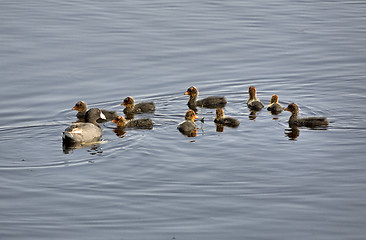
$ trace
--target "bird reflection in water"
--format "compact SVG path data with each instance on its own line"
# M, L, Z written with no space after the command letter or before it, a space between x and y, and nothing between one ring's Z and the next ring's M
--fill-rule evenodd
M197 129L195 129L189 132L186 131L184 132L181 131L182 134L188 137L196 137L197 135Z
M220 124L217 124L216 122L216 132L224 132L224 125Z
M272 116L272 120L279 120L279 116L278 118L279 113L277 112L270 111L270 113Z
M92 155L100 155L104 152L103 151L100 145L101 141L100 142L86 143L64 143L63 141L62 145L63 153L66 154L72 154L75 149L88 148L90 148L86 150Z
M251 120L255 120L257 116L256 112L257 113L256 111L251 111L249 115L249 119Z
M290 140L297 140L300 134L300 129L298 127L290 125L290 127L286 129L285 130L285 134L289 139ZM326 127L316 127L308 128L304 127L304 129L317 130L317 131L322 130L328 130L328 128Z
M126 133L127 132L123 129L116 127L118 128L113 129L113 130L116 134L118 137L123 138L127 135L125 135Z
M298 139L300 133L299 128L295 127L291 127L293 128L289 128L285 129L285 134L289 139L290 140L297 140L297 137Z
M99 146L101 145L96 145L87 150L88 151L90 155L102 155L103 151L101 147Z
M276 115L274 116L273 116L272 120L278 120L280 118Z

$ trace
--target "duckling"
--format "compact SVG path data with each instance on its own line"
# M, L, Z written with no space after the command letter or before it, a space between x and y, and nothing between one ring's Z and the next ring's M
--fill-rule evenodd
M268 111L272 111L270 112L274 115L276 115L282 112L284 108L283 107L282 105L278 103L278 97L275 93L274 95L272 95L270 103L267 108Z
M195 120L199 118L197 117L196 113L192 110L188 110L185 115L185 120L178 125L177 129L183 134L189 136L196 136L196 129L197 131Z
M126 115L131 114L150 113L155 111L155 104L152 102L144 102L136 104L135 103L133 98L131 97L126 97L121 105L125 105L125 109L123 111Z
M224 110L222 108L218 108L217 110L216 108L216 117L214 121L215 123L230 127L234 127L234 128L239 126L240 122L236 119L231 117L225 117Z
M254 86L250 86L252 87L249 87L249 97L247 101L247 105L250 110L259 111L264 107L264 106L257 97L256 94L256 88Z
M297 126L295 127L299 127L303 126L312 128L322 126L327 126L329 123L326 117L312 117L302 118L298 118L299 113L299 109L297 104L293 103L290 103L287 108L284 109L284 111L288 111L292 113L292 114L289 119L289 123L290 127Z
M148 129L152 129L153 127L153 121L150 119L139 119L127 120L123 117L122 116L118 116L111 121L116 124L118 129L119 127L120 129L129 128L135 128Z
M84 119L86 111L87 111L87 106L85 102L84 101L80 101L75 104L75 105L72 109L72 110L76 110L77 112L76 116L80 119Z
M84 121L85 115L87 111L87 105L84 101L80 101L75 104L75 106L71 109L79 112L76 115L79 120ZM104 114L105 118L103 121L100 119L96 122L98 122L109 121L116 117L117 115L116 111L112 111L103 109L101 109L102 113Z
M73 144L78 143L82 144L83 143L94 142L98 140L102 135L102 128L97 122L98 118L105 119L105 117L103 113L100 109L96 108L92 108L85 113L85 122L80 122L74 123L63 131L62 135L63 143L68 143Z
M219 107L223 107L226 105L227 101L225 97L213 96L208 97L200 100L197 100L198 95L199 93L197 88L193 86L189 87L191 88L188 88L184 95L188 95L191 97L190 98L187 105L192 109L196 109L196 107L215 108Z

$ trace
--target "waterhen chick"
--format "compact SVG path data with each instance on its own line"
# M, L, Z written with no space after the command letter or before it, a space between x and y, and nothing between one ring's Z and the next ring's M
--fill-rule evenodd
M225 97L219 96L211 96L198 100L197 99L199 92L197 88L193 86L190 86L184 94L184 95L188 95L191 97L190 98L187 105L192 109L196 109L196 107L214 108L223 107L226 105L227 101Z
M234 127L234 128L239 126L240 122L236 119L231 117L225 117L224 110L222 108L218 108L217 110L216 108L216 117L214 121L215 123L230 127Z
M84 121L85 115L87 111L87 105L84 101L80 101L75 104L75 106L71 109L79 112L76 115L78 119ZM101 110L105 117L105 119L99 119L98 122L110 121L111 120L117 116L117 115L116 111L113 111L102 109Z
M199 118L197 117L196 113L192 110L188 110L185 115L185 120L178 125L177 128L182 134L189 136L196 136L196 129L197 131L195 120Z
M155 104L152 102L143 102L136 104L133 98L129 96L130 97L126 97L121 105L125 105L125 109L122 111L127 115L145 113L150 113L155 111Z
M264 106L257 97L256 92L256 88L254 86L250 86L249 89L248 94L249 92L249 97L247 101L247 105L250 110L256 111L260 111Z
M116 124L118 129L119 127L120 129L129 128L135 128L148 129L152 129L153 127L153 121L150 119L135 119L127 120L123 117L122 116L118 116L111 121Z
M289 119L289 123L290 127L301 127L303 126L312 128L317 127L323 126L327 126L329 123L326 117L312 117L300 118L298 117L299 113L299 108L297 104L295 103L290 103L287 108L284 109L284 111L288 111L292 114Z
M275 93L274 95L272 95L270 103L267 108L268 111L272 111L270 112L274 115L276 115L282 112L284 108L283 107L279 102L278 104L278 97Z

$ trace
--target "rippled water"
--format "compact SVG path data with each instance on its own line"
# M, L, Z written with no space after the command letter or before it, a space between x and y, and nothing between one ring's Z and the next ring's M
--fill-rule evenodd
M364 239L366 215L366 143L366 112L363 104L366 99L366 4L362 1L233 1L84 1L44 1L3 1L0 11L0 145L1 239L291 239ZM71 109L77 101L84 100L90 106L122 111L120 104L125 96L133 96L137 102L153 100L157 108L155 113L137 117L151 117L155 124L153 130L129 130L122 136L115 135L113 122L104 123L102 141L98 144L64 153L60 133L77 118ZM224 112L242 122L237 129L225 128L223 132L216 132L214 109L204 109L197 111L206 122L198 122L198 135L191 139L179 133L175 126L184 119L188 98L183 94L191 84L199 88L200 96L223 95L229 100ZM317 115L327 116L331 123L326 130L300 129L297 135L288 131L288 111L274 117L263 109L253 121L246 106L247 92L250 85L256 86L259 98L267 105L272 94L277 94L283 106L296 101L304 116Z

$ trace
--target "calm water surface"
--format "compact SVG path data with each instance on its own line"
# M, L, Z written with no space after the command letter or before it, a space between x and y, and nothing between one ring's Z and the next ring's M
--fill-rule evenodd
M291 1L287 0L265 1L117 1L3 1L0 10L0 148L1 152L0 171L0 239L330 239L364 239L366 219L366 109L366 3L362 1ZM151 117L155 124L153 130L130 130L118 137L111 122L103 124L102 143L64 153L60 133L77 118L71 109L78 100L85 100L89 106L115 110L122 114L121 102L125 96L132 96L138 101L155 101L156 113L137 117ZM240 120L240 128L216 132L213 109L199 110L199 117L205 117L205 123L198 122L198 135L191 139L179 133L175 126L184 119L188 97L183 94L190 85L198 86L200 96L223 95L229 100L224 113ZM277 94L283 106L296 101L303 116L326 115L332 124L325 130L300 129L298 133L288 132L289 112L283 112L275 118L263 109L253 121L246 106L247 90L250 85L257 86L259 98L267 105L272 94Z

